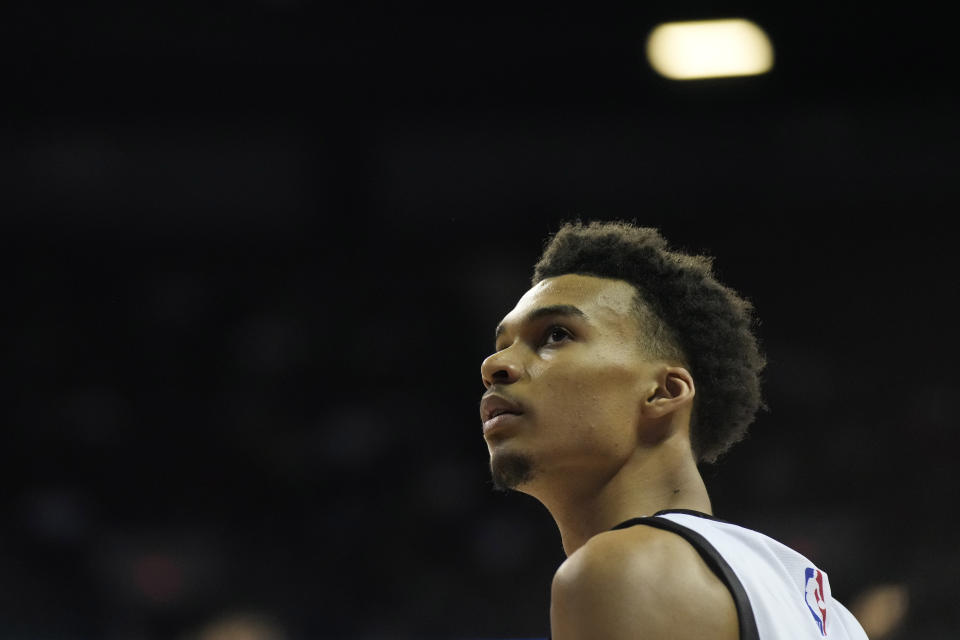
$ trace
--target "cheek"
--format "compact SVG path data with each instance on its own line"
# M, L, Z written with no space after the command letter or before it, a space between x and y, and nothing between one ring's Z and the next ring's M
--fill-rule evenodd
M636 371L617 362L605 362L599 361L587 366L557 366L543 372L543 388L538 407L554 426L560 423L576 429L583 436L603 430L628 428L634 424L638 415L641 397L639 380Z

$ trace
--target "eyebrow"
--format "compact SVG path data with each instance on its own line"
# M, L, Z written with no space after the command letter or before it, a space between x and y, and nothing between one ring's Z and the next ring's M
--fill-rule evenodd
M577 317L588 321L587 315L580 309L572 305L549 305L551 306L540 307L529 312L522 320L520 324L526 324L546 316L556 316ZM505 331L505 326L502 322L496 327L495 334L495 340L499 338Z

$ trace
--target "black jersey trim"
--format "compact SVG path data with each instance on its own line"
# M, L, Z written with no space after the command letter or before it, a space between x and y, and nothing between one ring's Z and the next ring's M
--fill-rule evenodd
M759 640L759 635L751 603L741 582L730 566L713 545L697 532L666 518L652 517L633 518L615 526L611 530L623 529L636 525L647 525L677 534L693 546L708 566L728 588L734 600L738 616L739 634L740 640ZM714 519L710 516L699 512L683 510L672 510L657 513L685 513Z
M685 509L668 509L656 512L652 517L655 517L668 514L679 514L690 515L717 522L739 526L734 523L718 518L713 515L695 510Z

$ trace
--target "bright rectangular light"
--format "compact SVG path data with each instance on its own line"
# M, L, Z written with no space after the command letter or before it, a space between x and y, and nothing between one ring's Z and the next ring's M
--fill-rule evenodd
M646 49L648 59L652 67L660 74L668 78L680 80L762 74L770 70L773 64L773 48L765 32L753 22L743 19L716 20L664 23L654 28L648 37Z

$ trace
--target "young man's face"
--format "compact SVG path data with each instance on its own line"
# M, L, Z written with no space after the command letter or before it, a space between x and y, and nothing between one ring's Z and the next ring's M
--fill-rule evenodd
M499 325L495 353L482 362L481 373L487 392L481 402L481 415L495 483L500 488L534 489L538 485L576 474L599 479L620 467L637 448L641 403L655 392L657 363L644 358L634 303L635 289L625 281L569 274L543 280L528 291Z

